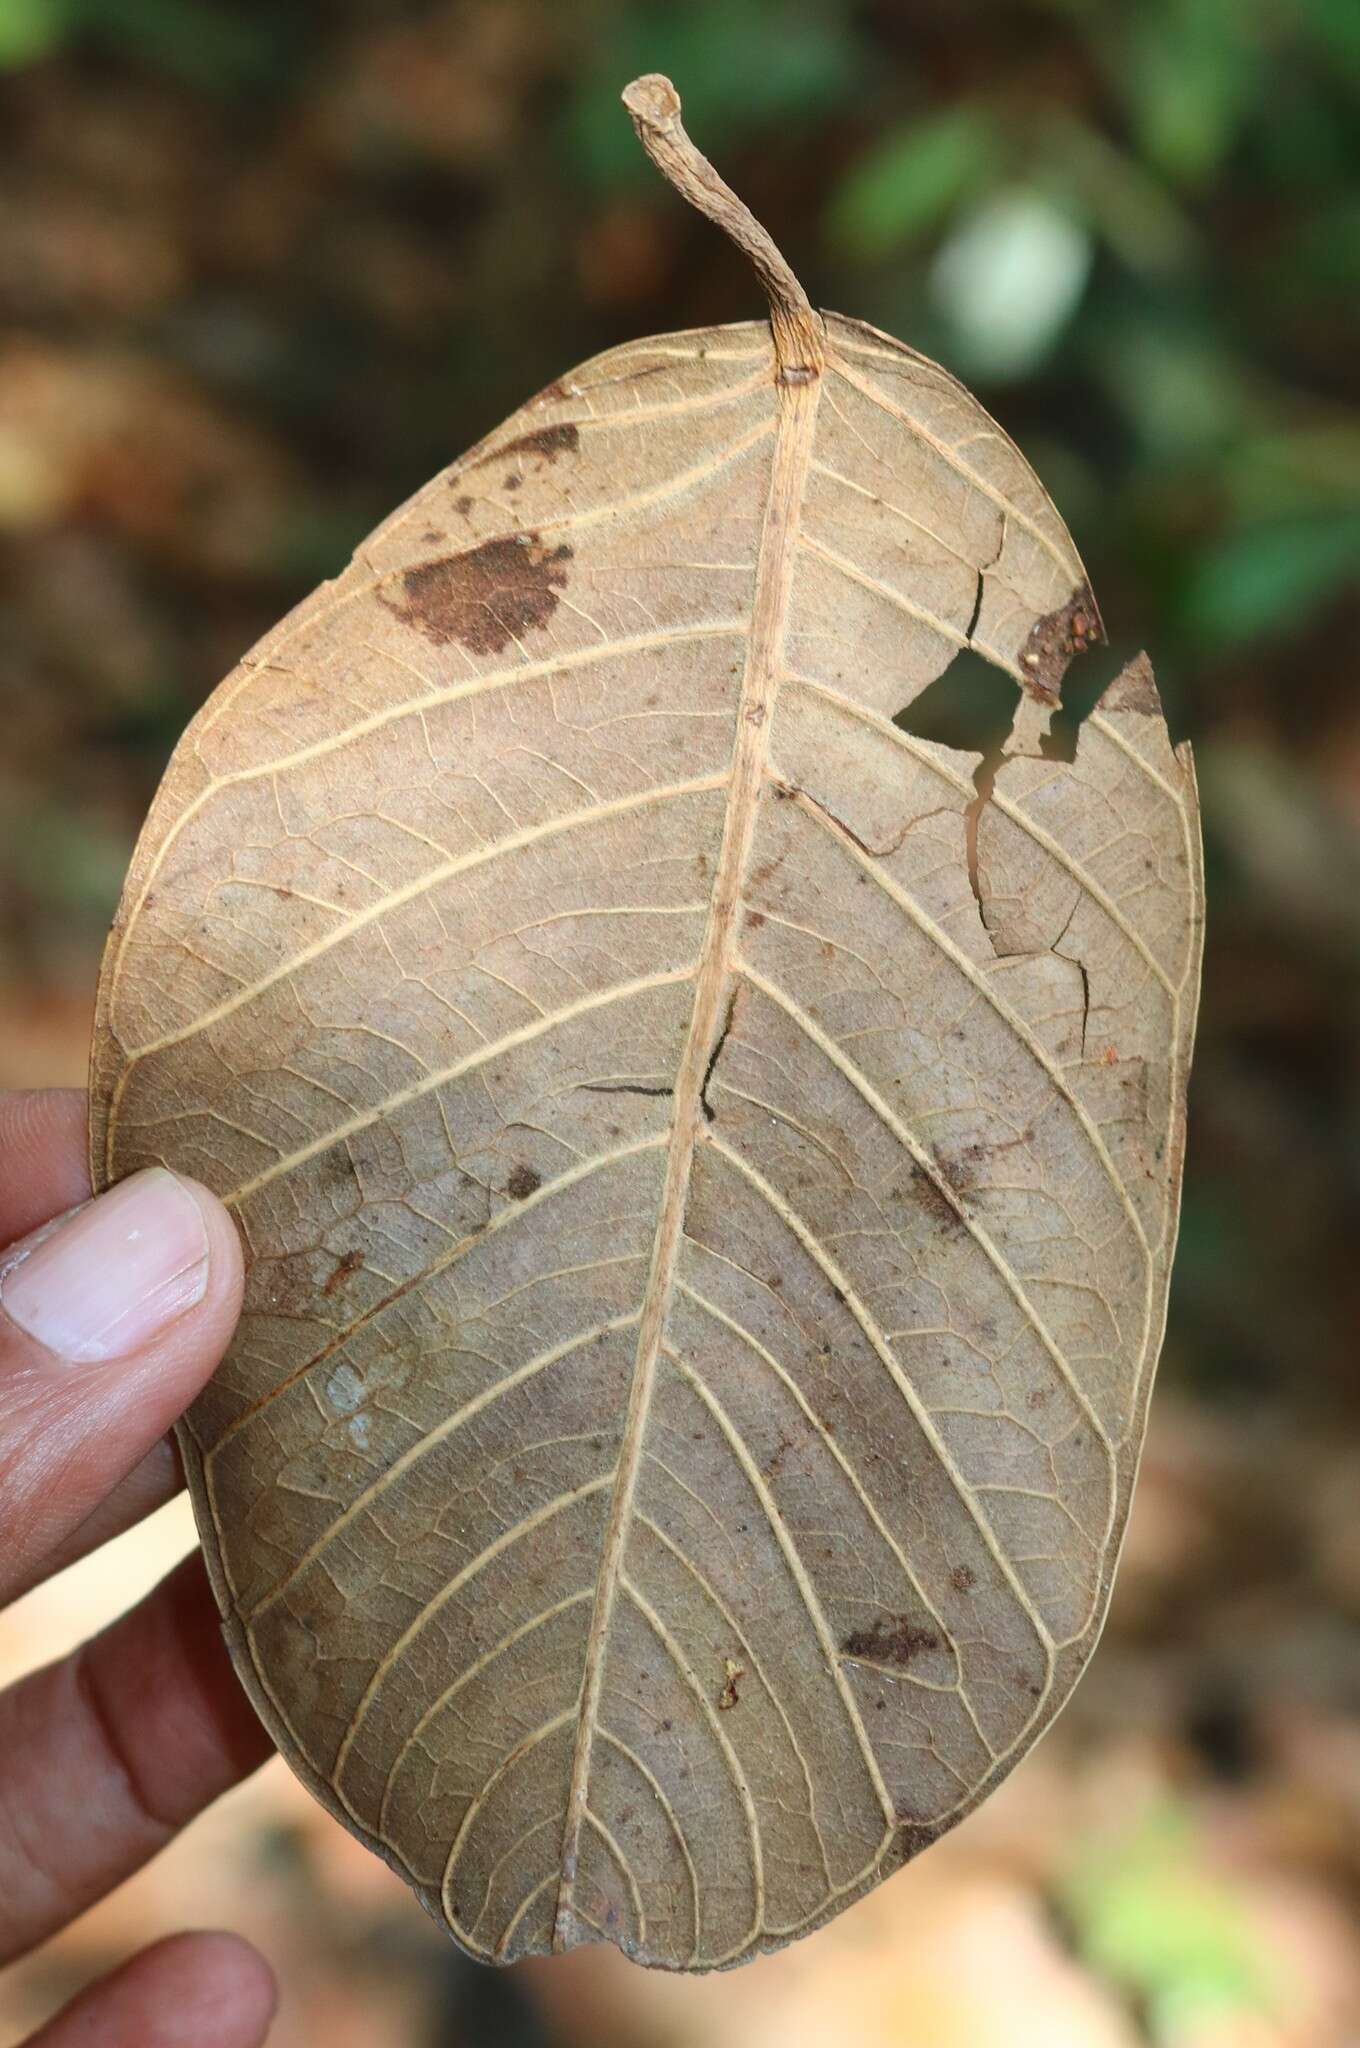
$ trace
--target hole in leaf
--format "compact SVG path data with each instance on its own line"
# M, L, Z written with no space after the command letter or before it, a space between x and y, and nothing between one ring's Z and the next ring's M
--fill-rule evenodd
M979 814L990 794L1015 713L1016 686L1010 677L972 649L962 649L944 672L911 705L897 715L893 723L917 737L982 756L973 781L976 793L965 814L965 840L968 874L973 893L986 923L978 870L977 833Z
M1064 677L1061 706L1054 714L1050 731L1042 743L1043 758L1070 762L1074 760L1080 727L1110 683L1123 668L1135 650L1131 648L1117 650L1104 643L1095 643L1074 658Z
M1014 716L1017 687L1010 677L972 649L961 649L947 668L913 703L895 716L894 723L914 736L966 751L981 753L994 769Z

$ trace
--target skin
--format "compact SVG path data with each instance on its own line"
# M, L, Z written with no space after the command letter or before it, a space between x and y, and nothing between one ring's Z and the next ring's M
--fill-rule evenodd
M198 1555L178 1566L148 1597L67 1658L33 1673L0 1696L0 1966L36 1948L147 1861L204 1807L263 1762L271 1747L231 1671ZM210 1242L204 1294L141 1346L112 1363L74 1364L52 1358L0 1308L0 1606L102 1544L170 1497L182 1483L167 1429L212 1373L232 1333L240 1308L241 1260L234 1227L220 1204L198 1189ZM30 2040L33 2048L256 2048L268 2032L275 2005L274 1977L254 1949L227 1934L192 1931L155 1944L78 1996ZM0 1095L0 1245L10 1247L88 1197L84 1096L74 1090Z

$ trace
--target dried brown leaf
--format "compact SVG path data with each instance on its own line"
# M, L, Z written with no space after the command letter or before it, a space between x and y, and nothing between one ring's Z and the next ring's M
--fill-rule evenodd
M1201 858L1189 752L1171 748L1146 659L1109 687L1068 765L1040 752L1066 663L1101 627L1064 524L1014 447L951 376L861 322L814 314L775 248L685 138L670 85L649 78L625 95L649 153L751 255L771 298L771 322L640 341L571 372L410 501L226 680L179 746L137 851L103 972L91 1094L97 1182L160 1159L204 1178L233 1206L250 1254L247 1308L231 1354L181 1427L183 1454L237 1669L284 1753L325 1803L397 1868L467 1949L495 1960L606 1937L640 1959L686 1969L732 1964L823 1922L962 1815L1022 1755L1068 1696L1100 1629L1138 1457L1174 1238L1199 950ZM976 758L915 737L893 721L968 646L1014 679L1020 711L991 794L975 793Z

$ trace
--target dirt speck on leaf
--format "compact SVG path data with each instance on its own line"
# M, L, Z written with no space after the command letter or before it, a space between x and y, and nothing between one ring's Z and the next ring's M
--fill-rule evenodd
M927 1213L942 1235L954 1235L966 1228L962 1218L946 1192L946 1186L952 1186L952 1179L942 1166L939 1177L932 1176L925 1168L918 1164L913 1166L910 1185L912 1196Z
M782 1470L786 1458L794 1446L792 1437L786 1433L781 1433L777 1446L765 1463L764 1469L767 1479L776 1478ZM782 1276L774 1275L771 1284L776 1286L782 1283Z
M517 634L546 627L558 603L557 592L567 585L566 563L574 551L565 544L548 548L536 533L490 539L475 548L419 565L402 575L400 599L382 593L383 604L437 646L457 641L474 654L500 654Z
M720 1711L729 1711L739 1703L738 1681L746 1675L745 1668L730 1659L724 1659L724 1683L717 1703Z
M357 1249L351 1249L341 1256L323 1286L323 1293L327 1296L331 1296L346 1284L353 1274L362 1268L365 1262L364 1253Z

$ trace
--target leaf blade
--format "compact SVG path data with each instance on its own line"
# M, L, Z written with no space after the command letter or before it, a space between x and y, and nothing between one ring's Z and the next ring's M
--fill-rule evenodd
M777 322L634 343L570 374L413 498L240 666L184 737L137 852L102 976L92 1083L92 1152L100 1182L157 1157L200 1175L234 1203L250 1252L247 1308L233 1352L180 1429L185 1463L227 1632L245 1685L294 1767L472 1952L494 1960L600 1937L668 1967L719 1967L815 1926L969 1809L1053 1716L1091 1651L1109 1592L1165 1310L1197 975L1201 885L1191 764L1170 748L1145 662L1111 685L1067 765L1039 747L1068 660L1101 629L1063 522L1014 446L947 373L858 322L814 315L767 251ZM991 795L974 793L976 762L893 724L966 645L1018 684L1018 719ZM678 133L659 87L640 117Z

